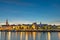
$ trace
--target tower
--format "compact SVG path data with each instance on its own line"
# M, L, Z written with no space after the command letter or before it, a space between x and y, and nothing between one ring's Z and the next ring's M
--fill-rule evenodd
M40 24L41 26L41 21Z
M8 27L9 23L8 25L8 20L6 20L6 24Z
M40 26L41 28L42 24L40 21Z

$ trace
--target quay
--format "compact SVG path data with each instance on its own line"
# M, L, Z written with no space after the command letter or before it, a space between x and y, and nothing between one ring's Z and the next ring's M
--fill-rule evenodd
M0 32L60 32L60 30L0 30Z

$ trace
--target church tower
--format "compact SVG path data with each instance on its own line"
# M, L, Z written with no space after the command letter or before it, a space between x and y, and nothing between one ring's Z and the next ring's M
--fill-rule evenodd
M9 23L8 25L8 20L6 20L6 24L8 27Z
M40 21L40 27L42 27L42 23Z

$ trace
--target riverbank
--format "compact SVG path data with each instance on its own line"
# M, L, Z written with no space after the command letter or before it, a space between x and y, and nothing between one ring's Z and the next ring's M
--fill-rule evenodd
M60 32L60 30L0 30L2 32Z

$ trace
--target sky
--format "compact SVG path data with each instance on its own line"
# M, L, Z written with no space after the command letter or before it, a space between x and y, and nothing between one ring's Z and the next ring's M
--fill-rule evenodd
M60 0L0 0L0 24L4 24L7 18L10 24L25 24L26 22L26 24L35 22L40 23L41 22L47 24L60 24Z

